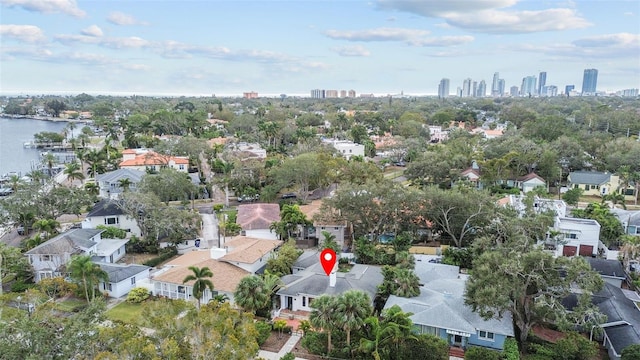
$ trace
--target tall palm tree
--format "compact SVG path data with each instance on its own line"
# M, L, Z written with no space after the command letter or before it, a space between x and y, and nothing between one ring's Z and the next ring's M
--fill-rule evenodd
M105 162L103 153L96 149L92 149L84 155L84 161L89 165L88 174L94 178L98 174L105 172L105 166L104 162Z
M31 171L24 176L26 176L31 179L31 181L35 183L40 184L46 179L46 176L42 170L40 170L36 169Z
M131 179L127 178L122 178L118 180L119 187L121 188L123 192L127 192L132 184Z
M79 180L81 181L85 179L85 176L82 171L80 163L76 162L73 162L65 165L64 173L67 177L67 179L71 184L75 180Z
M33 223L33 228L37 230L45 233L45 238L50 239L52 235L57 234L57 230L61 224L59 222L53 219L41 219Z
M186 282L194 281L192 286L193 290L192 294L197 300L198 308L200 308L202 298L207 288L213 293L214 289L213 282L209 278L213 277L213 272L207 267L199 268L191 265L188 269L194 273L187 276L183 279L183 284L188 283Z
M362 291L354 290L349 290L338 297L337 306L335 310L346 333L346 337L347 345L350 346L351 334L351 330L356 329L362 326L366 318L372 314L371 301L368 295Z
M35 219L35 216L33 212L26 211L28 212L20 212L18 215L18 220L19 224L23 227L25 234L28 234L31 227Z
M9 184L11 189L14 193L18 191L19 188L24 182L18 175L14 174L9 177Z
M402 332L398 324L391 322L382 322L376 317L372 316L367 318L364 322L366 326L366 336L360 339L359 350L369 354L373 357L374 360L382 360L381 350L384 346L395 341L395 339L402 336Z
M54 166L58 161L57 157L53 154L49 152L45 153L42 159L42 162L46 165L49 172L49 176L53 176L52 170Z
M266 272L262 275L262 279L268 300L267 304L270 310L273 305L274 297L278 290L285 286L280 277L267 271Z
M401 268L396 270L396 275L395 280L397 287L395 293L395 295L402 297L412 297L416 296L420 294L419 283L419 279L415 273L409 269Z
M88 302L92 301L95 297L95 289L101 279L103 281L108 281L108 276L106 272L102 270L98 264L92 262L90 256L86 255L74 255L68 265L67 268L70 274L71 278L81 283L84 289L85 295ZM89 288L91 288L91 292L89 292Z
M245 310L244 311L255 314L257 311L266 307L270 299L268 292L265 286L265 281L257 275L243 277L239 283L234 293L234 302Z
M336 310L337 303L336 298L328 295L323 295L315 299L311 305L312 311L309 318L311 324L317 329L321 329L327 333L327 340L328 338L327 349L329 354L332 350L332 331L336 328L337 322L335 308Z

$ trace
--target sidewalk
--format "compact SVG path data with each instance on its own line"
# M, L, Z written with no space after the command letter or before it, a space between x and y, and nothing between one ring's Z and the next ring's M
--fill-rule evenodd
M292 351L297 342L301 339L300 335L294 333L281 349L278 353L263 350L259 350L258 357L267 360L278 360L288 353L288 352ZM295 360L304 360L306 359L296 357Z

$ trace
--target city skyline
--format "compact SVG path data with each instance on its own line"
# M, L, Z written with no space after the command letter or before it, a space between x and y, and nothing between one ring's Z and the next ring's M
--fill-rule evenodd
M439 80L446 78L452 91L469 79L467 92L479 94L482 80L487 97L498 87L506 95L513 86L521 87L523 78L545 74L544 81L534 85L534 92L540 92L545 85L564 89L568 84L582 90L583 69L598 69L597 91L610 92L640 87L640 30L639 24L640 2L631 2L482 0L416 1L390 0L335 2L317 1L302 2L284 1L149 1L143 2L0 0L0 58L1 62L0 93L6 95L79 93L136 95L194 95L241 96L246 92L256 92L261 96L295 95L310 96L310 89L353 89L359 94L385 94L438 95Z

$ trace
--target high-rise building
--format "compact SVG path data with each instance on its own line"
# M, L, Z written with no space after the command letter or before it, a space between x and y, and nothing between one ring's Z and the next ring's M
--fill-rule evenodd
M478 83L477 81L473 81L472 84L471 96L473 97L477 97L477 93Z
M585 69L584 72L582 88L582 95L595 95L597 86L598 69Z
M510 89L510 96L515 97L519 96L518 95L518 90L519 90L517 86L512 86Z
M568 96L570 95L571 91L573 91L575 89L575 85L566 85L565 88L565 95Z
M621 91L621 96L626 97L637 97L639 93L639 89L635 88L631 88L633 89L625 89Z
M541 72L539 73L538 84L538 89L537 94L541 96L543 95L543 90L546 85L546 81L547 73L545 72Z
M483 80L481 80L478 86L477 92L476 95L478 97L485 97L486 95L486 82Z
M320 89L315 89L311 90L311 98L317 99L321 99L325 98L325 91Z
M462 96L463 97L467 97L471 96L471 92L472 80L471 78L468 78L463 81Z
M542 93L541 92L540 96L554 97L557 96L558 90L557 86L553 85L543 86Z
M243 94L243 98L250 99L254 99L258 98L258 93L253 91L249 92L244 92Z
M505 84L505 80L503 79L498 79L498 95L496 95L501 97L504 96L505 92L506 85Z
M443 78L440 82L438 88L438 97L441 98L445 98L449 96L450 86L450 80L446 78Z
M340 90L340 96L341 98L345 98L347 95L347 91L345 90Z
M493 76L493 78L491 90L491 96L497 97L498 96L502 96L500 95L499 86L499 73L497 72L495 72Z
M337 98L338 96L338 90L325 90L325 97L328 98Z
M523 78L522 83L520 90L520 95L523 96L531 96L535 94L537 90L536 85L536 77L534 76L528 76Z
M348 97L351 98L355 98L356 96L356 91L354 90L349 90L348 93Z

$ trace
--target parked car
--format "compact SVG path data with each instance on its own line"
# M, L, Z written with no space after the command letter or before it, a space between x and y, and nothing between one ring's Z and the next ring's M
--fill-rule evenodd
M25 229L23 226L19 226L17 229L18 236L19 235L24 235L26 234Z
M296 199L297 197L298 196L294 193L287 193L282 195L282 199Z
M238 198L238 202L250 202L259 200L260 198L259 194L255 194L257 195L242 195L239 197Z

